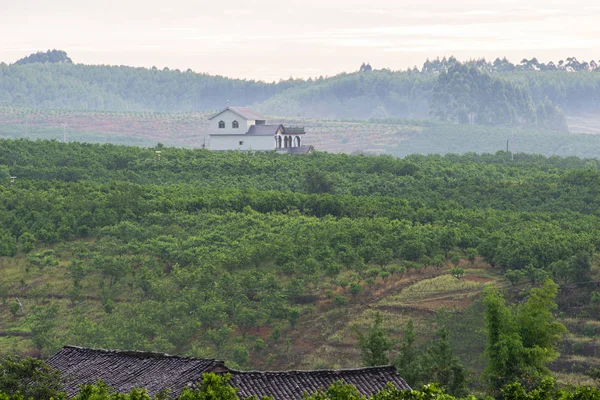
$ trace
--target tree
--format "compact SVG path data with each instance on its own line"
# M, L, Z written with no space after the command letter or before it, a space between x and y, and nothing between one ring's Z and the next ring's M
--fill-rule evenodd
M591 256L589 252L581 251L570 258L568 263L572 280L575 282L585 282L590 280L590 275L592 263L591 260Z
M445 327L442 327L437 333L438 338L429 345L425 356L422 380L428 383L436 383L447 392L455 396L463 396L467 394L466 377L465 369L451 347Z
M14 301L10 302L9 307L8 305L9 312L13 315L13 319L17 319L16 318L18 314L21 309L21 306L19 302L15 299Z
M37 349L45 353L51 353L57 345L54 330L57 322L56 318L58 314L58 305L55 303L45 307L41 306L34 309L33 312L29 318L31 322L31 328L32 340Z
M348 304L348 300L345 296L341 295L336 295L333 300L334 305L341 307Z
M68 56L66 52L61 50L49 50L45 52L38 52L30 55L19 60L14 63L18 65L22 65L32 63L65 63L72 64L72 60Z
M361 292L363 288L361 284L358 282L354 282L350 284L350 293L355 297Z
M546 365L555 359L559 356L556 347L566 330L565 326L557 321L553 313L557 310L556 297L558 293L558 286L550 280L546 280L542 287L532 289L526 302L522 304L517 308L516 315L516 320L523 345L529 354L528 361L535 369L542 372L546 372Z
M355 386L343 383L344 382L340 380L335 382L326 390L320 390L316 392L309 395L305 395L304 400L363 400L365 399L356 388Z
M512 270L507 270L504 275L505 279L509 281L513 286L516 286L523 278L523 272L519 270L514 270L510 269Z
M302 310L297 307L290 307L287 311L287 318L289 322L292 329L295 329L297 323L301 315L301 311Z
M524 271L524 275L528 278L533 286L538 283L543 282L547 279L549 275L547 271L541 268L537 268L530 264L526 266Z
M20 359L9 356L0 360L0 391L12 396L16 396L20 395L25 398L41 399L60 398L63 394L60 372L48 366L44 361L31 358Z
M334 181L327 172L314 168L312 168L305 171L304 176L304 188L307 193L331 193L334 188Z
M461 268L453 267L455 268L451 268L450 273L455 278L460 280L465 274L465 270Z
M563 260L559 260L554 262L550 264L550 270L555 278L563 281L563 283L567 283L571 277L571 272L570 268L569 263Z
M485 291L484 297L486 332L487 337L485 355L488 363L484 372L484 376L493 392L497 391L507 383L512 382L527 373L529 369L525 360L523 344L518 332L513 316L504 299L494 288L488 287Z
M22 251L26 253L34 249L36 244L36 240L35 236L28 232L24 232L19 238L19 243L21 251Z
M398 355L395 361L395 365L400 375L408 382L412 385L416 385L420 383L423 368L422 361L422 352L414 346L416 335L414 331L414 325L411 319L406 324Z
M358 337L358 343L361 353L361 357L365 366L372 366L387 365L389 361L387 354L392 347L392 343L386 331L381 327L382 319L379 311L375 316L373 324L371 325L366 333L361 332L357 327L352 328Z
M193 390L185 387L178 399L181 400L239 400L237 393L237 389L233 387L229 384L230 378L230 374L219 375L214 373L204 373L202 377L202 382L199 390Z
M424 243L420 241L414 240L409 240L402 245L401 252L403 258L410 261L418 261L422 256L426 254L426 247Z
M455 254L451 254L450 259L451 262L456 268L458 264L459 264L461 259L459 254L457 253L453 253Z
M474 264L477 254L477 249L473 248L467 248L466 251L467 258L471 264L472 265Z
M542 287L532 289L525 303L514 309L508 307L504 298L493 288L486 288L484 299L487 341L485 353L488 363L484 374L492 390L496 391L506 384L517 380L537 382L540 377L548 373L547 364L558 357L556 346L566 329L561 323L557 322L552 312L557 309L555 300L558 292L558 285L547 279Z

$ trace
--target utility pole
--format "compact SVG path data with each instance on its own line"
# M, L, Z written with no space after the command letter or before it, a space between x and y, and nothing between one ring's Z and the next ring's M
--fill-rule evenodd
M63 127L63 142L66 143L68 142L67 134L66 129L68 126L68 124L64 123L60 125Z

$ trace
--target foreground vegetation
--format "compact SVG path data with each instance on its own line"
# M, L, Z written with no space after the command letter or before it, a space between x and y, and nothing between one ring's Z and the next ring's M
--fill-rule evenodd
M31 359L16 360L10 359L0 360L0 400L25 400L29 399L42 400L65 400L69 398L61 390L61 376L40 361ZM315 393L306 393L304 400L414 400L476 400L475 396L455 397L447 394L434 384L411 390L399 390L391 384L370 397L362 396L354 386L339 381ZM503 400L600 400L600 390L584 386L576 387L559 387L552 378L546 378L536 389L526 390L521 383L514 383L506 386L501 394ZM229 385L229 374L219 375L212 373L204 373L200 387L196 389L184 388L182 392L176 399L181 400L240 400L236 389ZM164 400L170 398L168 388L151 398L143 388L136 388L127 393L116 393L101 381L93 385L82 385L81 390L72 400ZM263 400L273 399L264 396ZM249 396L248 400L258 398Z
M589 370L598 358L598 345L589 338L598 334L599 308L597 253L599 242L600 181L599 160L514 154L408 156L402 159L317 153L304 157L274 154L221 153L160 147L154 149L48 141L6 140L0 144L0 353L48 356L65 343L93 347L150 350L223 359L240 368L272 368L357 366L361 357L355 331L366 332L377 310L385 318L380 327L395 340L387 359L398 364L409 319L418 334L413 349L428 353L436 329L446 327L447 342L466 367L465 378L471 387L486 390L490 381L480 373L494 366L484 358L485 308L496 303L498 324L520 350L511 354L530 363L519 366L545 372L558 355L561 329L551 331L546 348L533 340L519 311L512 311L511 302L527 303L550 277L559 284L546 307L551 316L563 314L574 319L563 323L572 329L564 352L579 359L560 359L559 373L575 373L574 364ZM493 286L505 294L493 298Z

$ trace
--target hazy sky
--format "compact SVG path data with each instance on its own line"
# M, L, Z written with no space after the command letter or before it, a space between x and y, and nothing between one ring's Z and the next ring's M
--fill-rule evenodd
M506 56L514 62L535 56L544 61L576 56L580 60L600 59L600 2L596 0L489 0L368 0L251 0L206 1L199 0L0 0L0 61L10 63L32 52L54 48L65 50L76 63L109 64L179 69L253 79L276 80L283 78L333 75L343 71L355 71L364 60L376 68L404 69L414 65L421 66L427 57L455 55L460 59Z

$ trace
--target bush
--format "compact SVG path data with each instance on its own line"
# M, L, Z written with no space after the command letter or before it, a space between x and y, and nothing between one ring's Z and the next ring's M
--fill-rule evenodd
M465 274L465 270L461 268L455 268L457 267L450 269L450 274L457 279L461 279Z
M334 299L333 301L334 305L339 306L339 307L344 306L348 304L348 301L346 297L342 295L337 295Z
M353 296L357 296L362 290L363 288L361 284L359 283L351 283L350 286L350 292Z

